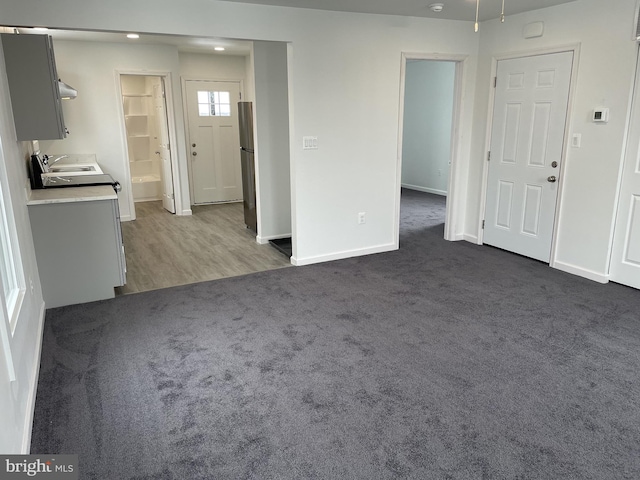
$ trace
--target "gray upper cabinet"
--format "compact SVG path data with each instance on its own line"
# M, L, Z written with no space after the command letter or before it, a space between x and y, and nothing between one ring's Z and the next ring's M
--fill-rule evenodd
M50 35L30 35L0 34L3 48L17 138L19 140L41 140L62 139L66 137L66 130L64 122L52 41Z

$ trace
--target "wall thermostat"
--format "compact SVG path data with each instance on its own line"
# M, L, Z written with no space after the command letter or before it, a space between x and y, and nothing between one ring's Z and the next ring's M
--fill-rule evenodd
M593 112L593 119L592 117L593 122L598 123L607 123L609 120L609 108L596 108Z

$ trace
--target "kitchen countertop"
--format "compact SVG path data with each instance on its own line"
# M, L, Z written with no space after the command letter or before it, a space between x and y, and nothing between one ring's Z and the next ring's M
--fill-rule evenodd
M106 200L113 200L118 198L116 193L111 185L102 185L98 186L89 186L75 187L55 188L31 190L27 205L37 205L61 203L67 203Z

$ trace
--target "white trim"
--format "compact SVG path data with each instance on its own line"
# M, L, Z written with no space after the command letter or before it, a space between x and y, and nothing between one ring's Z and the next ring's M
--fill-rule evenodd
M490 149L493 124L493 115L495 100L495 91L493 79L497 74L497 65L499 61L535 56L567 52L573 52L571 76L565 123L562 153L558 175L558 190L554 216L554 223L552 237L552 244L549 263L552 267L559 263L556 258L556 244L558 229L561 218L561 209L565 166L567 159L569 142L570 128L572 122L573 100L575 95L578 75L578 68L580 49L580 43L573 44L500 54L493 56L489 86L490 91L487 118L487 124L483 154L483 163L481 195L479 204L477 232L478 244L483 244L484 231L481 224L485 218L488 180L489 163L486 156Z
M391 243L382 245L360 249L338 252L330 254L303 258L291 257L291 263L296 266L300 266L326 262L329 261L344 259L354 257L387 252L393 251L398 249L398 246L394 243Z
M187 82L192 81L215 82L221 82L238 83L239 87L239 91L243 101L245 101L244 83L244 79L238 78L226 78L222 77L212 78L206 78L191 76L180 76L182 95L183 121L186 145L185 157L187 165L190 205L203 205L208 203L196 204L194 198L193 175L191 157L189 153L190 133L189 117L188 113ZM186 212L190 209L181 209L181 211ZM220 202L211 202L215 204ZM255 110L254 117L255 119Z
M447 191L435 189L427 187L418 186L416 185L406 184L402 183L401 187L406 189L418 191L428 193L430 193L442 196L447 196Z
M279 234L267 236L263 236L257 235L256 238L256 242L260 244L268 244L270 240L273 240L292 237L292 236L291 232L287 234Z
M38 348L35 349L35 357L33 363L34 367L31 382L31 386L26 403L27 408L23 431L23 441L21 447L22 454L29 454L30 450L31 438L33 426L33 421L35 410L36 395L40 368L45 316L45 303L42 301L40 312L37 338L38 340L37 344Z
M624 222L619 218L620 210L620 206L625 169L627 162L627 157L631 148L629 144L630 140L634 113L638 108L636 104L640 101L637 94L640 94L640 48L637 48L636 55L636 68L631 83L629 95L629 101L627 105L627 115L625 121L625 127L623 139L623 148L621 154L621 160L619 169L615 196L616 200L613 215L614 222L612 222L608 245L609 256L607 264L607 271L611 277L615 244L616 232L616 228L628 228L628 226L624 227L617 222ZM636 11L636 20L639 13ZM612 281L617 281L614 277ZM640 0L638 6L640 9Z
M462 236L462 240L479 245L481 244L477 236L470 234L463 234Z
M401 52L399 112L398 129L398 141L396 171L396 185L397 190L393 229L394 247L399 249L400 197L402 183L401 179L402 171L402 150L403 134L405 85L406 81L406 66L407 60L420 60L447 61L455 63L454 96L451 136L450 170L448 179L446 213L444 235L445 240L454 241L460 238L456 229L456 225L463 212L457 201L459 191L463 191L465 186L462 182L462 173L458 165L462 162L461 156L463 138L461 125L463 104L465 103L464 88L466 77L468 55L457 54L419 53Z
M291 210L292 256L296 257L298 251L297 236L298 229L297 224L297 184L296 180L297 148L295 147L297 140L295 131L294 112L294 100L293 90L294 80L293 76L294 52L292 42L287 42L287 70L289 121L289 139L290 171L290 188Z
M607 274L597 272L573 265L558 261L556 261L552 267L564 272L583 277L596 282L600 283L605 284L609 282L609 275Z
M632 31L632 36L631 36L633 41L638 41L637 32L638 34L638 21L640 13L640 0L638 0L636 6L633 18L632 19L633 26Z
M115 70L116 90L118 101L118 110L121 120L121 134L124 147L123 158L126 163L125 168L125 177L130 193L128 200L129 202L130 215L121 217L122 221L136 220L135 207L130 168L130 161L128 151L128 141L125 120L121 79L121 75L134 75L139 76L162 77L164 82L165 105L167 118L170 149L174 203L174 208L177 215L183 215L182 194L177 146L178 146L176 118L174 105L172 73L168 71L138 70L119 70Z

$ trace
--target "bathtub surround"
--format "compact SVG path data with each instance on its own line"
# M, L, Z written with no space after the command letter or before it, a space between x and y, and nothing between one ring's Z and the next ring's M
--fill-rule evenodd
M549 268L541 263L487 247L442 240L443 198L417 192L404 193L400 251L120 297L114 300L48 311L32 446L32 453L78 452L82 478L634 478L640 477L640 414L637 391L640 299L636 291L616 284L602 285Z

